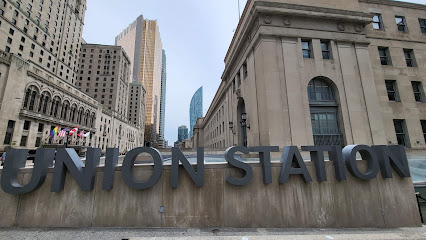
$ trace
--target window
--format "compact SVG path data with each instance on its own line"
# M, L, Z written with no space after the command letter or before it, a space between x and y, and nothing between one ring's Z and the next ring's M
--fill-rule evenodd
M419 19L419 23L421 31L423 34L426 34L426 19Z
M10 47L6 46L5 48L5 52L9 53L10 51Z
M373 18L373 29L379 30L383 30L384 28L381 14L377 13L373 13L375 14Z
M424 138L424 139L426 143L426 120L421 120L421 125Z
M423 102L424 100L423 92L422 87L422 83L417 81L411 81L412 85L414 96L416 102Z
M340 129L338 117L338 104L334 97L334 93L332 87L324 80L319 78L315 78L308 84L308 94L310 106L311 119L314 141L315 145L338 145L343 146L343 136Z
M406 137L405 122L404 120L394 120L394 124L398 145L402 145L408 147L407 141Z
M235 94L236 89L235 82L235 78L232 83L233 85L233 91Z
M332 59L330 45L330 41L321 41L321 45L322 55L323 59Z
M31 130L30 129L31 122L29 121L24 121L24 123L23 130L27 131Z
M23 147L27 145L27 136L23 136L21 137L20 146Z
M405 58L406 59L406 63L408 67L415 67L416 63L415 65L414 51L411 49L403 49Z
M239 70L236 76L237 82L239 87L241 84L241 80L240 73Z
M397 25L398 31L403 32L407 32L408 30L406 24L405 17L401 16L395 16L395 20Z
M35 147L40 147L41 139L41 137L38 137L36 138Z
M399 96L397 89L396 81L394 80L386 80L385 83L389 101L400 101Z
M391 65L389 50L387 47L380 47L378 48L381 64L382 65Z
M41 133L42 133L44 128L44 124L40 123L39 122L38 128L38 132Z
M302 40L302 46L303 58L312 58L312 55L311 42L306 40Z
M247 63L245 61L243 64L243 75L244 79L246 79L248 75Z
M9 34L12 35L14 34L14 30L10 28L9 30Z
M7 43L11 44L12 43L12 39L9 37L8 36Z
M4 144L9 145L11 144L14 130L15 121L9 120L8 123L5 136L4 143Z

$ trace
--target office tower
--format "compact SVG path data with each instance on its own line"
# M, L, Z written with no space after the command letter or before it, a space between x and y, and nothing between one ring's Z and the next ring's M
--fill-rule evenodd
M144 119L145 111L145 98L146 92L142 84L140 83L130 83L129 99L129 103L128 118L129 122L141 128L141 132L144 132L144 128L145 126L144 122L145 118ZM142 141L140 142L143 142L143 138Z
M122 47L105 45L91 44L82 44L80 56L80 68L77 80L76 81L76 87L80 90L88 94L101 103L104 109L110 110L123 117L127 117L129 93L130 69L130 62L129 58Z
M178 128L178 142L182 142L186 139L188 139L188 128L184 125L183 125Z
M195 93L192 98L191 100L190 107L190 133L189 137L191 138L193 135L193 127L194 127L196 123L198 118L203 116L203 89L201 86Z
M139 16L136 21L131 24L116 37L116 45L122 46L129 55L130 59L133 59L132 71L133 81L142 83L145 88L146 92L145 121L145 141L146 145L153 146L157 144L157 136L159 135L160 121L161 82L162 60L162 43L157 20L151 20L143 19L143 16Z
M162 68L161 89L160 110L160 125L158 141L158 146L163 148L168 146L165 143L164 135L165 125L165 114L166 94L166 84L167 80L166 61L166 54L164 48L162 51Z

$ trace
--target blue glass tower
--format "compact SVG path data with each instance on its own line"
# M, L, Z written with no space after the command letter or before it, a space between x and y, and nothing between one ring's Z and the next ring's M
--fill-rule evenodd
M190 139L193 135L193 127L194 127L196 123L198 118L203 116L203 89L201 86L195 93L192 98L190 105L190 133L189 137Z
M183 125L178 128L178 142L182 142L186 139L188 139L188 129L187 127Z

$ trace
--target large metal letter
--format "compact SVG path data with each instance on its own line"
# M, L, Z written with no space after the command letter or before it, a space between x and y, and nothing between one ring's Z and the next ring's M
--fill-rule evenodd
M115 167L117 166L118 162L119 149L117 148L107 148L106 153L105 163L104 172L103 182L102 186L102 190L112 190L113 188L114 179L115 173Z
M245 173L243 177L241 178L236 178L229 176L226 177L226 182L233 185L242 186L249 184L252 179L253 175L253 171L250 165L246 163L236 160L234 157L235 152L241 152L247 154L249 153L249 149L246 147L237 146L239 147L231 147L226 150L225 154L225 158L228 163L233 166L243 170Z
M200 187L204 186L204 148L197 148L197 170L196 172L187 159L179 148L173 147L172 150L172 155L171 178L171 186L174 188L178 187L179 183L178 179L179 179L178 175L179 169L179 162L181 162L184 168L190 176L196 185L196 186Z
M258 146L260 147L252 147L250 148L250 152L259 152L259 158L262 165L263 173L263 179L265 184L269 184L272 183L271 163L270 154L272 152L279 152L279 147L277 146L270 146L262 147Z
M379 161L381 172L383 178L392 178L392 167L401 178L407 177L411 177L408 162L406 155L404 146L399 145L397 146L373 146L374 150L379 157Z
M153 148L141 147L142 148L137 148L130 151L126 156L123 162L122 169L122 174L123 180L128 187L139 190L147 189L154 186L158 182L161 177L163 168L163 159L161 153L157 150ZM141 182L135 181L132 174L132 170L134 166L134 163L138 155L143 154L141 153L146 153L150 154L153 159L154 165L154 169L153 174L149 180L145 182Z
M347 167L350 173L355 177L359 178L363 180L370 180L375 178L379 170L379 165L376 154L371 148L365 145L349 145L342 150L343 156L346 162ZM368 168L366 172L367 173L363 173L358 169L356 157L357 152L359 152L362 158L368 162Z
M312 161L316 164L315 165L317 180L320 182L327 181L325 163L324 156L324 152L328 151L328 152L332 150L330 146L303 146L301 147L302 151L310 151L311 161Z
M291 175L302 175L303 180L306 182L310 182L313 180L312 179L300 153L297 147L295 146L286 146L283 151L282 157L281 158L282 166L281 173L279 179L279 184L288 182L290 174ZM293 161L294 162L297 168L293 168L292 165Z
M346 173L345 166L342 153L342 150L340 146L332 146L331 149L332 149L329 153L329 157L330 161L332 161L334 165L336 179L339 181L346 180Z
M49 167L52 166L55 153L55 149L37 149L31 179L27 185L23 186L17 182L19 168L24 168L27 160L28 150L22 149L8 149L6 156L6 161L4 162L4 166L1 177L1 186L4 192L11 194L18 195L29 193L37 189L44 183Z
M70 148L58 148L55 160L55 164L51 189L52 192L59 192L63 190L65 182L66 174L66 170L68 169L72 176L76 181L81 189L81 190L85 191L89 191L93 190L95 180L96 168L99 164L100 158L100 149L88 148L86 155L86 164L84 165L80 158L77 154L75 150Z

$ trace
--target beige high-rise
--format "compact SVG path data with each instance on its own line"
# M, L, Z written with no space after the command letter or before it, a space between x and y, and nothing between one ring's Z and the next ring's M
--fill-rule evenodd
M122 46L127 53L132 62L131 66L133 81L136 82L142 83L146 90L145 129L145 144L155 145L160 126L159 122L160 120L161 83L162 55L162 43L157 20L144 20L142 16L140 16L121 33L116 38L116 45Z

